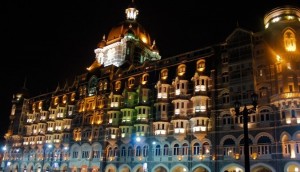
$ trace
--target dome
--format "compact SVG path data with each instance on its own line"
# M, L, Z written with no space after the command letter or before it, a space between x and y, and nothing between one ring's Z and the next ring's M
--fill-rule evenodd
M139 38L143 43L149 46L151 46L151 40L149 35L143 27L138 23L134 21L125 20L127 21L123 22L117 26L113 27L110 31L108 35L107 42L110 43L119 38L125 37L123 36L128 33L129 33L133 34Z
M107 37L106 41L103 39L98 45L99 48L103 48L105 46L120 40L122 38L127 34L131 34L135 35L138 39L142 41L146 46L151 47L151 40L149 35L146 31L136 20L137 16L139 12L135 7L135 5L133 3L129 5L129 6L125 11L126 16L126 20L122 22L116 26L111 29Z
M300 9L297 8L292 6L284 6L282 7L278 7L274 9L267 13L264 17L264 22L265 28L268 28L270 24L273 24L282 21L300 21Z

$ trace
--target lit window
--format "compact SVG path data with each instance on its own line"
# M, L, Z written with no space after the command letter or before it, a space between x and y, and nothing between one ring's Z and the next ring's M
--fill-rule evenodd
M115 84L115 90L119 90L121 87L121 81L117 81Z
M144 74L142 78L142 83L143 85L147 83L149 76L149 74Z
M166 80L168 76L168 69L163 69L161 72L161 79Z
M205 60L202 59L202 60L197 61L197 70L200 72L204 71L205 67Z
M128 85L130 89L133 85L134 87L134 83L135 79L132 77L128 79Z
M180 64L177 70L178 70L178 75L181 76L185 74L186 69L186 65L182 64L181 66Z
M289 29L285 31L284 34L284 44L286 51L287 51L291 52L296 51L296 38L294 32Z

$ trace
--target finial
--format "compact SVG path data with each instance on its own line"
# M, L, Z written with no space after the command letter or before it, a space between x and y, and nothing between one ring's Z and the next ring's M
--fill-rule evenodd
M239 27L239 23L237 19L236 27Z
M102 38L104 41L105 39L105 33Z

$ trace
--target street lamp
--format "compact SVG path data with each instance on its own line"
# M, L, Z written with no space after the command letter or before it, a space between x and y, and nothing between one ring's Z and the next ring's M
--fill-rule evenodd
M254 92L251 96L253 108L248 110L245 104L244 108L242 112L243 118L244 140L244 154L245 168L245 172L250 172L250 168L249 149L249 143L248 124L248 114L256 110L258 96ZM238 101L237 100L234 104L235 111L237 116L240 115L240 111L241 103Z

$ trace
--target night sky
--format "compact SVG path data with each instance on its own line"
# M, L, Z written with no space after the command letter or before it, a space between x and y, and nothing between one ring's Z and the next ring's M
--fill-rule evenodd
M1 74L0 91L0 141L4 139L3 137L8 127L12 94L21 89L26 79L26 87L32 95L53 91L57 85L64 86L66 79L71 80L77 75L83 73L88 66L93 62L95 57L94 50L104 35L107 35L112 27L125 20L125 10L132 0L76 0L72 1L44 0L8 0L4 2L1 29L1 39L2 44L0 70ZM260 0L231 2L216 0L205 1L195 0L176 1L150 0L136 0L135 3L139 13L137 20L148 32L153 40L155 40L161 56L164 58L223 42L237 26L255 32L263 30L263 18L265 13L274 7L288 5L300 6L299 0Z

